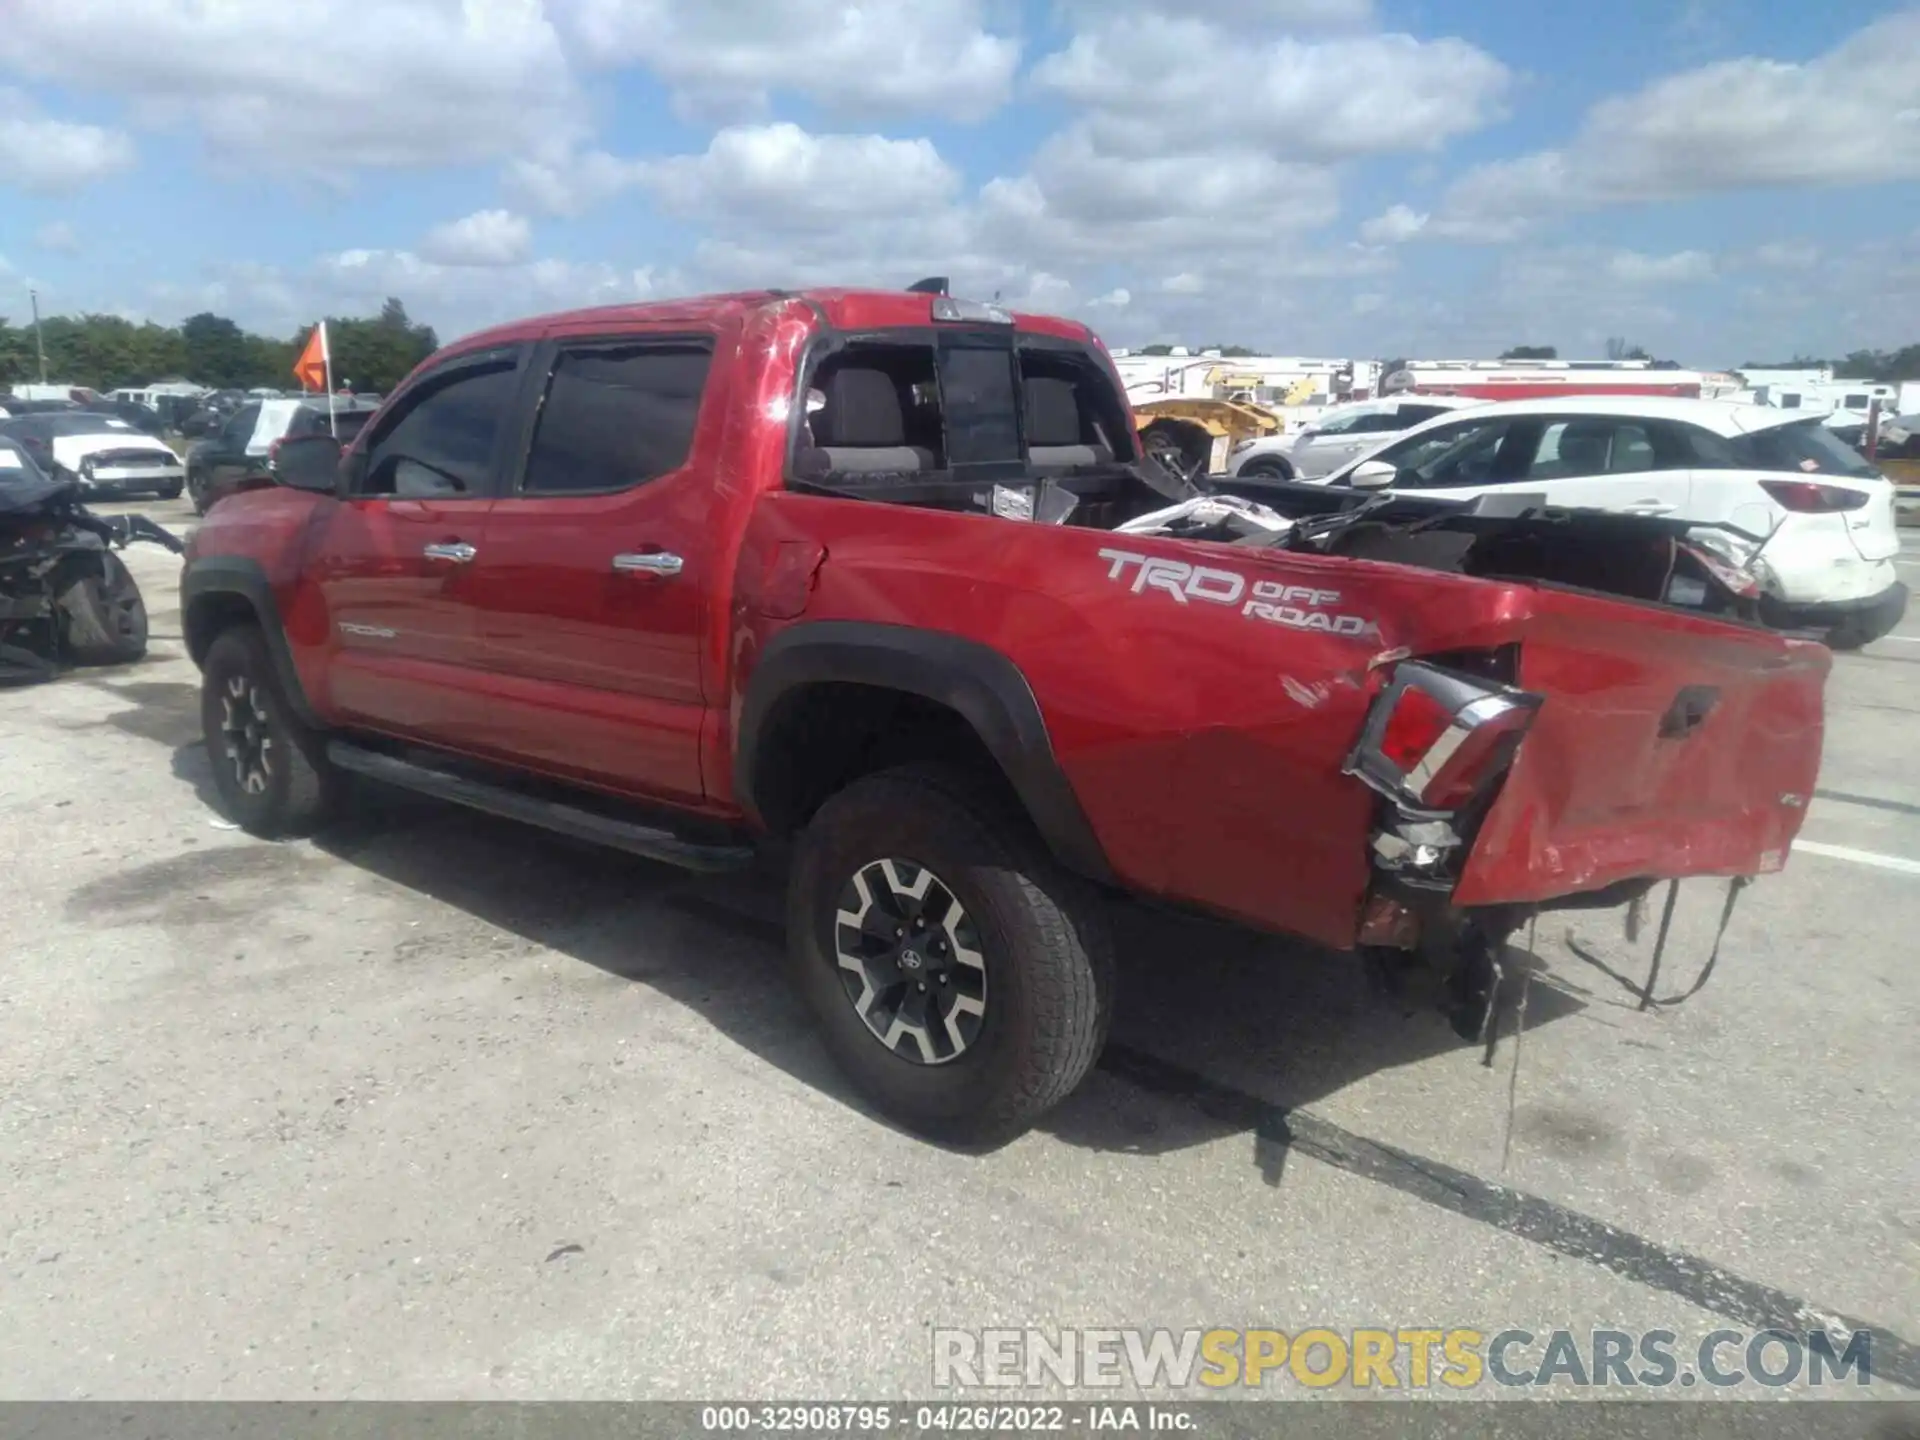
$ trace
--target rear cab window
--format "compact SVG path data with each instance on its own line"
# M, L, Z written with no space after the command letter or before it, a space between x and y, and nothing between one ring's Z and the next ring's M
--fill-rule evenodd
M789 486L877 500L992 513L1028 513L1038 488L1053 487L1074 510L1074 523L1095 523L1106 490L1126 483L1139 454L1128 413L1107 367L1089 344L997 326L866 331L830 337L808 363L789 472Z

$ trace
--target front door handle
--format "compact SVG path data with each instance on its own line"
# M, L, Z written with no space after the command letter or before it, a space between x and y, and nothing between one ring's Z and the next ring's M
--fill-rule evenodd
M616 572L654 575L664 577L678 576L685 566L682 557L667 552L619 553L612 558L612 567Z
M1627 512L1636 515L1654 517L1672 514L1677 507L1670 503L1650 499L1631 503L1625 507Z
M470 544L461 542L427 544L422 553L427 560L464 564L469 563L476 558L477 552L476 548Z

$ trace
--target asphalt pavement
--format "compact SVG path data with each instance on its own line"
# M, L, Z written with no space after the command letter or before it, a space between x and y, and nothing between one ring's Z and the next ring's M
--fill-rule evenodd
M1821 783L1792 863L1740 897L1713 980L1688 1004L1644 1013L1622 981L1644 976L1651 934L1627 941L1617 912L1552 917L1534 930L1526 1031L1485 1058L1431 1014L1382 996L1350 958L1146 911L1128 913L1115 1042L1099 1072L1036 1132L990 1155L953 1154L895 1131L865 1111L828 1062L782 979L775 893L759 880L706 881L411 797L379 796L319 841L268 845L239 834L213 808L171 555L129 552L154 617L150 659L0 696L0 844L10 859L0 1017L1 1399L929 1397L934 1328L1469 1327L1483 1331L1871 1329L1879 1398L1911 1399L1920 1378L1920 1193L1912 1135L1920 1094L1915 934L1920 932L1920 620L1835 665ZM1661 988L1688 986L1710 950L1724 889L1683 886ZM1920 587L1920 532L1904 531L1903 575ZM184 524L180 503L129 507Z

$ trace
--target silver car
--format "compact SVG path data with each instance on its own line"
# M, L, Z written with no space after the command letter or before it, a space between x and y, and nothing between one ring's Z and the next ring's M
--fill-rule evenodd
M1440 396L1403 396L1357 403L1330 409L1297 434L1267 437L1243 443L1230 454L1226 473L1253 478L1316 479L1329 474L1413 426L1453 410L1484 403L1475 399Z

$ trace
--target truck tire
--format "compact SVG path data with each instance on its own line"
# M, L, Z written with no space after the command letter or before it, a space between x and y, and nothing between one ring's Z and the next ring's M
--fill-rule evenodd
M1018 810L993 798L991 788L943 769L914 767L864 777L828 800L801 836L790 873L787 902L790 956L799 988L820 1024L827 1047L866 1097L897 1123L933 1139L967 1145L996 1145L1024 1131L1075 1088L1098 1057L1110 1020L1115 968L1106 914L1098 893L1058 867Z
M85 665L129 664L145 656L148 639L148 615L138 585L120 557L108 550L65 560L55 582L55 605L62 632L62 649L72 660Z
M186 490L196 514L204 516L210 507L210 499L208 495L204 476L195 467L189 466L185 478Z
M237 625L222 631L210 646L202 666L202 724L215 786L226 814L245 831L260 838L275 839L307 834L328 816L338 799L343 779L325 758L323 737L300 722L285 699L260 630L251 625Z

